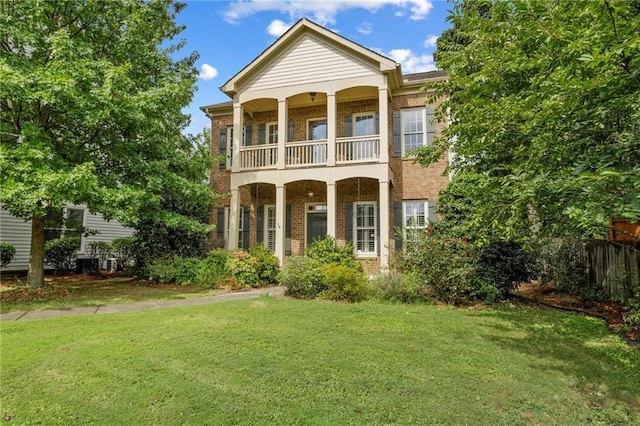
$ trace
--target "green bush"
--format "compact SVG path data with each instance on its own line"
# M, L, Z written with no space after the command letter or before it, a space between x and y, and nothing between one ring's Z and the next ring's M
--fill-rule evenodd
M280 284L286 287L285 294L297 298L308 299L317 297L320 293L326 289L324 282L324 277L322 271L322 264L316 259L305 256L294 256L289 258L280 275Z
M231 276L239 282L244 287L258 287L261 283L258 273L257 259L249 255L247 252L238 250L231 253L226 262L226 268Z
M111 241L111 247L113 256L117 259L118 266L126 270L127 268L131 267L134 261L135 257L135 252L136 242L135 237L119 237L121 238L116 238Z
M249 249L248 254L257 260L257 270L259 278L262 284L270 284L277 283L279 272L280 271L278 258L267 248L263 244L259 244Z
M540 282L545 283L552 282L557 286L559 290L575 295L584 300L601 300L605 297L602 287L589 284L587 273L587 267L585 263L583 242L574 240L556 240L546 242L542 244L538 251L539 260L538 264L540 271L539 270Z
M210 251L207 256L202 262L197 277L198 284L206 287L213 288L217 287L229 277L230 273L227 268L226 263L230 255L230 252L224 249L216 249Z
M161 284L174 283L181 285L185 285L198 284L198 275L202 265L203 260L196 258L182 258L177 256L169 259L159 259L154 261L147 267L149 279Z
M102 265L105 260L110 256L111 252L111 246L108 242L102 241L96 241L88 243L89 254L92 259L98 259L98 270L94 272L99 272Z
M496 241L489 244L478 249L478 256L476 269L477 291L484 295L483 300L492 299L491 295L494 294L496 299L501 299L507 296L511 290L515 288L520 282L528 282L532 276L532 271L530 257L521 244L517 242L507 241ZM494 286L495 290L489 288Z
M8 242L0 241L0 268L6 267L12 260L16 252L15 248L12 244Z
M634 328L635 327L640 327L640 293L636 293L634 297L629 299L625 303L625 311L623 314L623 319L626 326Z
M343 247L338 245L336 241L333 237L329 236L323 239L315 240L307 247L305 254L309 257L317 260L323 264L333 263L343 265L361 271L363 270L361 265L355 258L353 251L353 247L350 243Z
M45 245L44 262L54 267L55 273L67 273L74 269L77 256L77 252L80 248L81 242L79 238L62 238L48 241Z
M357 302L366 299L368 291L368 284L367 279L362 271L343 265L332 263L322 267L322 273L324 277L323 283L326 288L321 294L321 298L332 300L341 300L351 302Z
M428 292L419 285L414 275L410 273L391 272L384 274L380 274L373 279L370 284L372 296L382 300L398 303L413 303L428 300Z

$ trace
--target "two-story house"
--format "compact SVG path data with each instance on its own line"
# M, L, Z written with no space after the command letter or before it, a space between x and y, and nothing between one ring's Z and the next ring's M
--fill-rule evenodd
M442 127L433 118L433 105L427 105L427 95L421 90L425 82L447 78L443 71L403 75L399 64L306 19L301 19L254 60L220 87L233 101L201 107L212 121L212 156L225 155L211 173L211 181L217 191L231 196L213 209L212 222L216 224L219 247L246 248L261 242L273 250L282 264L288 255L300 255L316 237L334 236L340 244L351 242L356 255L370 274L386 268L392 251L401 247L402 234L410 228L425 228L435 217L435 203L438 193L448 182L445 160L427 168L417 165L407 154L414 148L430 143Z

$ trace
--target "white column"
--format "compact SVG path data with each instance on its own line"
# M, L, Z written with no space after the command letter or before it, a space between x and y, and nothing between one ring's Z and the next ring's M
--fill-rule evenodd
M327 93L327 144L328 142L327 151L327 166L335 166L336 158L336 140L337 118L336 110L337 110L335 93Z
M229 218L229 239L228 244L229 250L236 250L238 247L238 235L239 231L238 227L239 223L239 203L238 188L232 188L231 191L230 209Z
M232 172L236 172L240 171L240 148L242 143L243 131L243 118L244 110L241 104L237 103L238 104L234 103L233 116L233 125L232 158Z
M276 185L276 231L275 254L279 261L281 267L283 266L285 257L286 227L286 187L283 185Z
M327 185L327 236L337 237L336 232L337 215L336 186L334 182L328 182Z
M288 133L288 104L286 99L279 99L278 102L278 134L277 169L284 169L285 167L286 149L286 145Z
M388 106L388 92L386 87L379 87L379 119L380 153L380 163L388 163L389 159L389 138L388 125L389 121Z
M390 199L389 182L381 180L379 182L379 202L380 234L379 242L380 252L380 266L382 272L388 270L389 264L389 244L390 222Z

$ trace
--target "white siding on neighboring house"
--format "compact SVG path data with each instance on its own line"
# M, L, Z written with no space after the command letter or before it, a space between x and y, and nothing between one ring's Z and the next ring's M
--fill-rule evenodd
M28 265L31 239L31 222L13 216L0 205L0 241L12 243L16 250L15 254L11 263L7 266L6 270L14 270L27 269Z
M286 52L266 67L264 71L252 79L246 86L246 90L256 90L312 83L321 81L373 76L379 74L372 67L361 61L316 38L306 35L299 40Z
M7 266L6 270L26 270L28 265L31 237L31 222L13 216L6 210L0 206L0 241L6 241L12 243L17 251L11 263ZM88 243L94 241L105 241L109 242L116 238L130 236L135 232L132 228L126 228L117 221L104 221L102 214L91 214L85 206L78 206L69 204L68 208L84 210L84 226L88 228L99 232L95 235L82 238L80 256L84 255L88 250Z

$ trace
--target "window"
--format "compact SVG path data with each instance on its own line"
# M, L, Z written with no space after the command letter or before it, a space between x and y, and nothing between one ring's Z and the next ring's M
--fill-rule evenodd
M227 169L231 169L233 162L232 163L233 155L233 127L228 125L227 130L227 152L226 150L227 156L226 160L227 164L226 165Z
M421 200L417 201L403 201L403 236L405 240L419 233L424 233L428 223L428 202L425 200Z
M307 140L323 140L327 139L327 121L324 117L323 119L316 119L308 121L308 135Z
M265 247L275 252L276 244L276 209L274 205L265 206L265 216L264 223L265 228L264 232L266 237L265 240Z
M270 123L266 123L267 139L267 143L270 144L277 144L278 140L278 126L276 122L272 122Z
M357 255L377 255L377 234L376 230L377 220L376 202L359 202L354 204L354 224L355 222L354 233L355 249Z
M353 136L363 136L374 135L378 133L376 129L375 117L375 113L360 113L358 114L354 114L353 120L354 124L354 129Z
M432 143L434 138L435 133L433 108L414 108L412 109L406 109L402 110L401 121L402 155L405 156L415 149Z
M62 238L78 238L81 242L82 236L82 232L84 225L84 209L74 208L65 208L63 209L50 209L45 218L45 242L55 239ZM81 246L77 247L80 251Z

